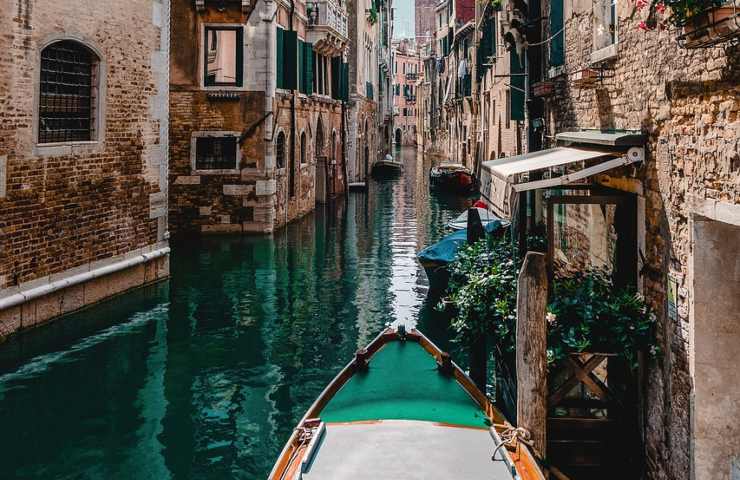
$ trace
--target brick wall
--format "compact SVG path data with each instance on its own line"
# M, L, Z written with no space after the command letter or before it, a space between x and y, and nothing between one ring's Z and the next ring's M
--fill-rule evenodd
M645 205L645 266L642 278L644 294L658 311L660 342L665 353L661 359L649 366L646 397L645 426L648 475L657 479L690 479L691 448L690 405L692 381L689 369L690 341L689 307L692 294L688 279L691 244L688 228L692 197L715 199L732 204L740 204L740 126L739 47L727 44L709 50L687 50L679 48L673 31L643 32L636 27L643 14L630 2L618 2L619 22L617 56L606 63L606 78L591 88L575 88L569 80L573 72L589 66L591 57L593 18L590 1L566 4L565 73L553 71L556 93L547 102L548 135L578 128L613 128L640 129L648 133L647 160L634 174L641 182ZM679 283L678 318L670 321L665 310L667 277L665 271Z
M5 184L0 197L0 289L12 287L153 245L164 239L166 220L162 192L166 191L166 94L166 69L167 47L163 51L161 26L166 26L166 9L159 0L34 2L29 0L1 0L0 26L4 39L0 61L0 158L6 158ZM95 111L103 127L98 132L98 142L37 147L35 105L38 100L38 83L41 49L53 39L76 38L100 55L100 107Z

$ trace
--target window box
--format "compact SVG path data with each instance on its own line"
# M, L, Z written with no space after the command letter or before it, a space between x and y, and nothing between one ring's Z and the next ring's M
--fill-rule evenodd
M544 97L552 95L554 91L554 83L549 81L544 81L536 83L532 86L533 90L533 95L536 97Z
M680 45L684 48L690 49L710 47L730 40L734 38L740 37L740 2L736 2L708 8L700 13L687 18L682 26L682 33L678 38Z
M589 88L595 85L600 79L600 75L598 71L590 68L586 68L576 72L572 75L571 80L572 85L579 88Z

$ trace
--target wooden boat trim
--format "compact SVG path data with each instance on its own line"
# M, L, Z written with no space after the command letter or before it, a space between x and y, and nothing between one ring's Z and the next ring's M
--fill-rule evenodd
M326 405L354 374L357 368L357 357L345 365L338 375L329 383L300 420L281 452L267 480L282 480L290 478L287 473L295 469L291 467L304 445L297 445L299 429L307 419L320 418L320 413ZM512 426L477 387L470 377L454 362L451 362L453 375L456 380L485 413L492 423L491 431L496 443L501 443L498 433ZM529 480L544 480L544 476L528 446L521 442L517 442L512 452L505 448L501 450L516 468L522 479ZM371 361L373 355L391 341L398 341L399 334L390 326L373 339L365 348L360 350ZM418 330L413 329L406 333L406 341L415 341L437 360L442 359L443 351ZM380 420L364 420L356 422L341 422L338 424L370 424L384 421ZM445 424L440 422L441 426L464 428L458 425Z

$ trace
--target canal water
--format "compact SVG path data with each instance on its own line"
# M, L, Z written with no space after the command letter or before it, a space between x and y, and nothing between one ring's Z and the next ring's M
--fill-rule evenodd
M173 242L170 280L117 298L6 342L0 349L0 479L258 479L266 477L276 457L298 420L326 385L356 351L390 323L417 326L444 348L450 348L447 320L433 308L434 300L427 300L427 279L414 254L444 234L444 224L471 204L467 199L429 195L428 174L432 162L405 148L401 153L407 168L403 177L370 182L368 192L355 192L267 237L219 237Z

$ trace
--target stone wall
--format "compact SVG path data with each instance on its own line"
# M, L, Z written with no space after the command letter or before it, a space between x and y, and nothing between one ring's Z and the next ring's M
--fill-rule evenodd
M171 108L171 221L173 232L228 233L269 232L312 210L315 206L316 134L320 118L324 131L324 153L329 159L330 182L336 195L343 191L341 102L315 94L310 96L275 89L275 57L270 55L275 30L279 24L286 28L289 22L287 7L279 5L276 18L269 22L262 20L263 10L269 6L264 2L257 2L254 12L244 11L238 3L223 9L210 7L198 12L190 0L174 0L172 34L176 40L173 50L170 104ZM205 24L244 25L244 85L240 88L221 89L202 86L202 29ZM194 137L209 132L228 132L239 137L239 164L231 171L194 171L192 146ZM274 142L280 131L286 135L285 167L277 168L274 157L268 160L268 151L274 153ZM300 4L293 23L300 39L306 38L305 4ZM288 193L289 169L291 158L293 162L296 188L293 197ZM291 95L295 95L295 138L291 138ZM305 131L306 137L305 163L301 163L300 138ZM335 152L330 156L332 134L336 134Z
M123 257L132 252L166 247L167 135L167 85L169 44L168 35L169 2L159 0L34 2L30 0L1 0L0 27L5 38L0 56L0 162L0 298L12 295L94 268L99 262ZM73 40L83 44L97 56L93 123L96 127L90 142L38 144L38 114L41 50L58 40ZM53 315L39 315L33 322L50 319ZM125 289L126 285L110 289L112 293Z
M647 160L630 175L642 182L634 191L643 197L645 206L645 247L643 253L646 260L641 277L644 293L658 312L660 341L664 355L649 366L644 421L648 476L657 479L690 479L692 458L691 402L693 382L689 367L692 326L689 321L692 290L689 280L689 260L693 254L689 226L692 209L690 198L710 199L732 205L740 203L740 94L739 77L740 49L729 44L706 50L679 49L673 30L644 32L636 27L643 15L631 2L618 2L618 40L615 57L605 62L604 79L587 88L576 88L571 80L575 71L591 66L593 19L590 0L566 3L565 68L549 70L557 91L547 102L547 135L580 128L635 129L648 133ZM670 318L666 308L666 287L669 277L678 283L678 301L676 318ZM613 179L607 183L617 187L629 183Z

